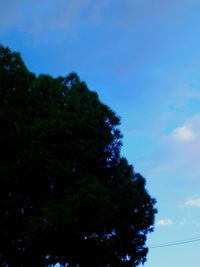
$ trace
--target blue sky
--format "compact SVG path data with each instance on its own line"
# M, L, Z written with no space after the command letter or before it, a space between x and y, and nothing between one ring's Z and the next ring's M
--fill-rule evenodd
M65 75L72 71L76 71L92 90L97 91L102 101L112 107L122 118L121 130L124 135L122 152L134 166L136 171L140 172L146 177L148 190L157 200L158 213L154 233L149 236L148 245L160 244L168 242L192 238L200 236L200 81L200 0L123 0L17 0L0 0L0 42L14 50L20 51L25 62L29 69L36 73L47 73L54 76ZM180 267L197 266L199 262L199 253L200 241L186 244L168 247L150 249L145 267Z

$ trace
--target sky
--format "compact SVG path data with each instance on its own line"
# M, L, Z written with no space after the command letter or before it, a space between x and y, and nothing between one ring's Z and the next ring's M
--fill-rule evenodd
M158 213L156 217L155 230L148 238L149 253L145 267L179 267L198 266L200 262L199 255L200 241L188 242L200 238L200 26L200 0L192 0L81 0L0 0L0 43L20 52L29 70L37 74L46 73L56 77L74 71L87 83L90 89L97 92L101 100L115 110L121 118L121 130L123 134L123 146L122 153L134 167L136 172L140 172L146 179L148 192L157 199ZM173 242L168 246L158 247L169 242ZM171 245L186 240L184 244Z

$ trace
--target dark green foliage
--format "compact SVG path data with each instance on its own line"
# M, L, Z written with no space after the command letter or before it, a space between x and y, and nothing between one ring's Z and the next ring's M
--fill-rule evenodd
M58 261L71 264L68 266L95 267L130 267L145 262L147 251L145 244L147 233L152 231L155 212L154 206L155 202L146 191L144 177L134 172L132 166L127 163L126 159L120 157L121 135L118 127L121 121L110 108L100 102L96 93L90 91L74 72L65 78L61 77L53 78L47 75L36 76L28 71L19 54L11 51L7 48L0 46L0 200L0 267L8 263L9 267L42 266Z

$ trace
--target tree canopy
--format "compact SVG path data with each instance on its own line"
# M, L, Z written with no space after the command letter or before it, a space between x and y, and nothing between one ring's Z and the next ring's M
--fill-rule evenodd
M145 262L148 250L145 244L148 233L153 230L154 217L156 212L154 199L150 196L145 187L145 180L139 173L135 173L134 169L120 153L122 136L119 129L120 119L109 107L101 102L97 94L89 90L85 82L81 81L76 73L71 73L67 76L54 78L44 74L37 76L30 72L25 65L20 55L1 45L0 50L0 197L0 265L12 267L35 267L44 266L58 262L73 267L132 267Z

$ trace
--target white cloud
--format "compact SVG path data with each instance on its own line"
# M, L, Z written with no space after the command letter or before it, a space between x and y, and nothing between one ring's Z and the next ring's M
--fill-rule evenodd
M195 139L196 135L187 125L183 125L185 126L175 128L172 132L170 136L174 139L178 141L190 141Z
M184 206L189 207L196 207L200 208L200 197L196 196L191 197L189 198L184 201Z
M176 142L185 142L198 141L198 140L200 137L200 114L199 114L187 119L184 123L184 124L172 130L172 131L169 136L169 140Z
M168 226L173 224L173 221L170 219L160 219L159 221L158 219L157 225L160 226Z
M186 119L183 124L173 129L169 135L157 137L157 144L155 141L155 146L156 148L152 154L151 153L151 158L146 157L139 161L137 163L145 176L154 179L167 178L167 184L174 187L174 183L173 179L169 179L169 177L174 177L176 182L184 183L189 180L199 185L200 181L200 166L199 162L200 156L200 114L197 114L196 116Z
M187 119L183 125L174 129L170 135L170 137L172 137L175 139L183 140L188 141L193 140L199 137L200 137L200 114L196 114L196 115L192 117Z

